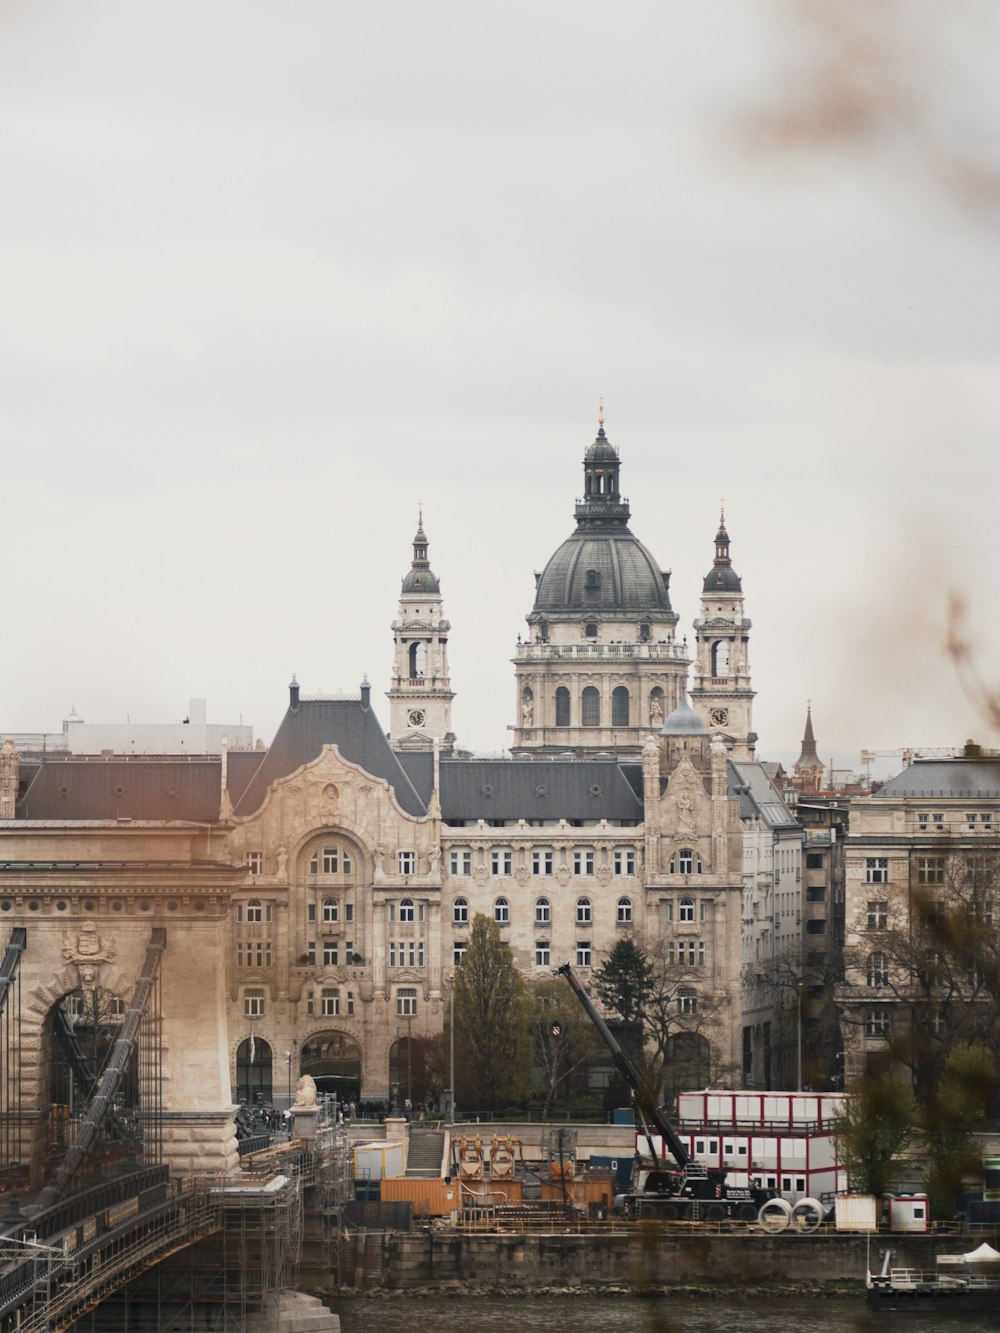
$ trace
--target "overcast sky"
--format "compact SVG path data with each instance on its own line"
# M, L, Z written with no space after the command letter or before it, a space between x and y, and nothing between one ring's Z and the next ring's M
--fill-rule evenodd
M366 672L386 723L391 631L420 503L449 618L458 739L477 750L502 750L514 712L512 653L543 564L569 533L601 394L638 536L667 570L683 633L696 615L722 499L747 602L761 755L796 753L810 696L821 753L997 740L960 686L943 646L948 595L964 593L981 673L1000 683L1000 633L994 573L998 483L1000 209L997 205L999 6L988 0L841 3L836 24L816 22L825 7L768 0L566 0L173 1L168 5L3 0L0 10L0 399L4 551L0 729L55 730L72 705L89 722L178 720L191 696L207 696L211 722L247 721L267 740L282 715L293 670L305 692L355 691Z

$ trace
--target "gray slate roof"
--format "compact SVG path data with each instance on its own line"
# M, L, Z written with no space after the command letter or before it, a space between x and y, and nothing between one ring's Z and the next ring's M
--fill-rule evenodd
M728 762L729 795L739 793L741 819L761 818L771 827L796 827L796 821L771 779L763 764L759 762Z
M917 760L870 797L874 801L924 797L982 799L1000 799L1000 760L974 759Z
M18 820L95 820L114 819L211 822L219 819L221 804L221 761L219 756L176 759L157 757L149 759L46 756L42 759L23 759L20 768L20 781L28 785L15 806Z
M427 809L389 744L373 711L359 699L301 699L297 706L289 707L268 750L261 756L257 767L239 798L233 798L234 813L241 816L252 814L262 805L271 784L318 757L324 745L335 744L345 759L360 766L371 775L385 779L393 790L401 808L407 813L418 817L426 815Z
M642 820L643 804L625 773L626 766L616 761L566 760L487 761L454 759L441 761L441 814L446 821L460 820L523 819L529 820L580 819ZM637 770L641 790L641 763L628 766Z

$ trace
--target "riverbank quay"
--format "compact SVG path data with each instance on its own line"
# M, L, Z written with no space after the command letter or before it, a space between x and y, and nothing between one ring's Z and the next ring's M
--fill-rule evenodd
M859 1290L868 1267L880 1268L885 1250L892 1249L896 1265L932 1269L936 1254L955 1247L954 1235L861 1235L822 1231L805 1234L767 1235L754 1230L678 1229L675 1223L618 1224L601 1232L539 1231L472 1233L430 1228L406 1232L368 1230L351 1233L342 1239L336 1268L331 1267L318 1248L306 1247L300 1279L303 1288L325 1297L354 1292L442 1293L454 1288L468 1294L506 1295L521 1292L594 1292L603 1289L639 1294L697 1289L703 1291L757 1288L776 1294Z

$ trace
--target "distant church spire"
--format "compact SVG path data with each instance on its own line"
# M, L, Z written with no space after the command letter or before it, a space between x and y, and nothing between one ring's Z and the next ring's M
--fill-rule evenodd
M818 754L811 715L811 701L807 701L807 714L801 752L793 768L792 785L799 791L800 795L816 795L823 789L824 765Z
M807 714L801 752L795 767L800 767L808 765L814 765L821 762L817 751L811 715L811 699L807 703Z

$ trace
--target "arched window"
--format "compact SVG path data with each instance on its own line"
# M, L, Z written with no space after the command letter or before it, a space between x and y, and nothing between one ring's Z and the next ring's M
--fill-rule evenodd
M551 914L550 903L548 899L543 897L536 900L535 907L535 924L540 925L549 924L551 919Z
M457 925L464 925L468 924L469 916L469 907L466 898L457 898L453 904L453 923Z
M323 920L326 924L339 921L339 901L330 897L323 900Z
M263 917L262 901L256 899L248 901L246 908L246 919L248 923L258 923L262 921Z
M509 902L506 898L500 897L495 900L494 905L494 919L498 924L505 925L509 923Z
M560 686L555 691L555 726L560 727L568 727L570 723L570 691L565 687Z
M874 952L868 956L867 965L867 986L873 988L880 988L888 986L889 982L888 964L886 956L883 952Z
M695 854L692 848L681 848L669 861L669 873L689 875L693 873L701 874L703 868L701 858Z
M592 920L592 906L589 898L582 897L577 900L576 909L576 921L578 925L583 925L590 924Z
M711 651L711 676L718 678L727 678L729 674L730 644L725 640L720 640L713 643Z
M629 726L629 690L623 686L617 686L612 693L612 726Z
M585 637L597 639L598 635L598 626L596 622L586 622L584 629Z
M694 915L694 901L690 898L684 898L680 900L679 909L679 922L693 922L695 918Z
M621 897L617 903L617 922L620 924L631 924L633 921L633 905L630 899L626 897Z
M400 922L414 922L414 905L413 900L407 898L400 901L399 908L399 918Z
M409 674L411 679L421 678L425 675L426 655L426 644L422 642L415 642L409 646Z
M581 722L584 727L596 727L600 725L600 695L597 687L589 686L583 689L581 703Z

